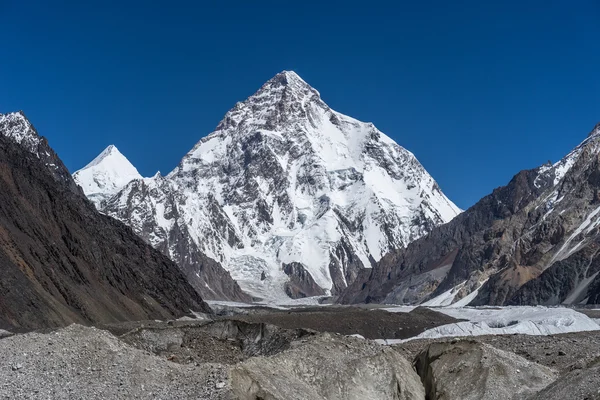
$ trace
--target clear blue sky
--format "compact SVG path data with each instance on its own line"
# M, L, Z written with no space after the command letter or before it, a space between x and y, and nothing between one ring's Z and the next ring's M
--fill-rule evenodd
M0 113L23 109L72 171L80 168L113 142L145 176L169 172L199 139L212 131L227 110L257 90L268 79L283 69L294 70L321 92L322 97L333 109L365 121L370 121L416 155L452 200L465 209L496 187L504 185L517 171L559 159L583 139L600 119L600 6L599 0L553 1L330 1L175 1L169 2L0 0Z

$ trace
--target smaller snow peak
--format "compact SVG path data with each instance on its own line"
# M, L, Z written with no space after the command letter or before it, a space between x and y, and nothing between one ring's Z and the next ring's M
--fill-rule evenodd
M86 169L95 166L99 164L104 160L110 157L125 159L128 162L125 157L120 152L117 147L112 144L107 147L95 158L82 169Z
M28 126L31 126L31 124L27 118L22 110L20 110L16 112L12 112L5 114L0 114L0 123L11 123L20 122Z
M114 145L110 145L99 155L87 165L73 174L74 181L81 187L88 198L98 205L102 200L106 199L117 192L126 185L133 180L142 178L135 167L128 160Z
M22 118L27 119L23 111L21 110L19 110L19 111L7 113L8 114L1 114L0 112L0 118L7 119L17 119L15 118L24 119Z

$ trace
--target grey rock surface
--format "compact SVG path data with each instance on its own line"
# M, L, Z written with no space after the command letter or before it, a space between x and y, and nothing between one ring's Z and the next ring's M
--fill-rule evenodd
M317 337L299 343L296 347L268 358L256 357L233 367L231 373L231 387L240 400L254 400L261 399L276 400L280 399L315 400L325 399L332 400L374 400L387 399L410 400L424 399L425 395L423 387L411 364L392 349L360 339L327 334L322 334Z
M544 388L555 380L558 374L555 370L529 361L511 352L507 352L479 342L468 340L446 343L434 343L418 355L415 361L416 369L424 384L428 399L435 400L466 400L523 399L535 393Z
M600 357L596 357L589 359L584 359L572 366L570 371L560 377L545 389L530 398L530 400L552 400L575 399L596 400L600 399Z

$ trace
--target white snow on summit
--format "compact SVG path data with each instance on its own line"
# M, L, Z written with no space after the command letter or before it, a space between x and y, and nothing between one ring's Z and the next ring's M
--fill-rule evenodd
M99 155L87 165L73 174L73 177L77 184L81 186L87 197L91 200L99 207L101 201L115 194L126 185L134 179L141 179L142 177L134 166L129 161L114 145L110 145Z

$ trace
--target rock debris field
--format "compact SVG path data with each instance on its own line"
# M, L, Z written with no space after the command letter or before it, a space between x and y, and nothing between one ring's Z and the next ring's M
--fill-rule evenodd
M582 332L551 336L510 335L416 340L390 346L379 344L372 340L331 332L292 327L286 313L267 317L264 310L255 318L230 316L204 320L152 321L106 326L102 329L73 324L65 328L12 335L7 331L0 332L0 399L185 399L298 400L431 399L463 400L474 399L600 399L600 331ZM417 311L412 322L410 313L402 317L408 327L430 318L435 326L436 311ZM346 311L328 313L331 319L344 319ZM364 311L348 310L349 315L356 319ZM347 327L337 321L330 326L343 331ZM320 314L315 314L318 322L324 317Z

